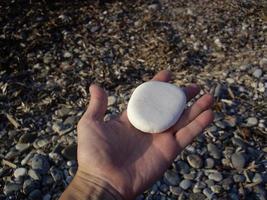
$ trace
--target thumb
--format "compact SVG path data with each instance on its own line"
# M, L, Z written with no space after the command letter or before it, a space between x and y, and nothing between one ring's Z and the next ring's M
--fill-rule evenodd
M89 89L90 93L91 96L89 105L84 115L85 118L88 118L96 120L103 120L105 113L107 109L107 95L106 93L102 88L98 86L93 84L94 85L91 85Z

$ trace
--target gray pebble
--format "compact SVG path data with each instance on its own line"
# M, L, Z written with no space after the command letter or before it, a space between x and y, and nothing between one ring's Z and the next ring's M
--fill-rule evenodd
M32 169L36 170L40 173L43 174L47 173L47 172L49 169L50 165L46 157L46 156L39 154L35 154L33 158L31 160L31 165Z
M263 181L263 179L260 173L255 173L255 174L252 180L254 183L262 183Z
M50 172L52 177L56 183L62 182L61 181L63 177L62 171L61 171L53 166L52 168L51 166Z
M48 144L50 142L46 139L42 139L37 141L37 146L40 148L42 148Z
M246 144L243 140L239 138L233 137L231 140L233 144L233 145L241 147L243 149L244 149L246 148Z
M169 189L169 188L166 184L162 184L159 186L159 190L163 192L163 193L167 193Z
M68 171L70 176L75 176L75 175L77 171L77 167L70 167L69 171Z
M52 127L52 130L59 134L60 136L65 134L71 131L73 128L71 124L65 124L61 122L55 122Z
M38 171L31 169L28 171L28 175L34 180L41 180L41 176L38 172Z
M267 58L262 58L259 63L260 67L264 69L267 69Z
M172 170L167 170L164 174L164 175L163 179L166 184L171 186L175 186L179 184L180 180L180 178L177 172Z
M51 199L51 195L49 194L45 194L42 199L43 200L50 200Z
M245 182L246 179L245 176L238 174L234 174L233 176L234 182L238 183L242 183Z
M240 170L244 168L246 164L246 159L243 153L238 152L233 154L232 154L231 158L231 162L234 168L238 170Z
M26 157L22 159L21 164L23 166L27 164L30 159L31 159L34 154L34 153L32 150L30 153L25 156Z
M29 199L34 200L41 199L42 197L42 192L40 190L36 189L34 190L31 192L30 192L29 196L28 194Z
M214 167L215 161L211 158L207 158L205 161L205 168L206 168L210 169Z
M189 166L185 161L179 160L179 162L178 160L176 164L177 172L178 170L180 174L188 174L190 171L190 167Z
M67 176L66 178L66 182L69 183L72 181L73 177L71 176Z
M218 194L219 193L221 193L222 189L223 188L219 185L214 185L210 187L211 191Z
M261 77L263 72L262 73L262 69L258 68L254 70L253 75L255 78L260 78Z
M190 166L194 168L201 168L203 165L203 161L201 157L198 155L196 154L192 154L187 156L187 160Z
M219 172L214 172L212 173L207 177L211 180L213 180L217 182L220 182L223 178L222 174Z
M209 143L207 146L208 151L211 156L216 159L220 159L221 157L221 152L215 144Z
M170 186L170 190L172 194L177 195L177 196L181 194L183 190L179 187L175 186Z
M209 199L212 199L214 197L214 193L208 188L206 188L203 190L203 194Z
M28 194L32 191L39 188L40 186L39 182L31 180L32 179L29 179L25 180L22 187L23 189L24 194Z
M189 180L185 179L181 181L179 185L182 189L186 190L190 188L192 186L192 182Z
M23 152L29 149L30 148L30 144L28 143L17 143L15 147L17 151L18 149L19 152Z
M17 168L14 172L14 177L16 178L25 176L27 173L27 169L25 168Z
M197 193L189 193L189 200L205 200L206 199L205 195L199 192Z
M215 185L215 184L214 180L208 179L206 181L205 179L205 184L209 187L210 187L214 185Z
M191 172L187 174L185 174L183 175L184 179L193 180L194 180L196 176L196 172L194 171Z
M115 104L116 102L116 97L114 96L109 96L108 99L108 106L111 106Z
M256 126L258 123L258 119L255 117L249 117L247 120L247 126L250 127Z
M222 180L222 185L225 191L226 190L230 190L232 186L233 182L233 179L230 177L228 177Z
M222 129L224 129L228 126L227 125L224 121L216 121L215 124L216 126Z
M21 186L19 184L11 183L7 183L4 187L3 191L5 195L9 195L20 190Z

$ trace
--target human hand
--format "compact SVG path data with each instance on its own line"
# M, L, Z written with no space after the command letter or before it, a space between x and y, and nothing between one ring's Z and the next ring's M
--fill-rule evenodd
M93 84L90 88L91 99L88 107L78 124L78 166L77 176L79 176L84 180L90 182L90 177L95 177L112 186L124 199L132 199L149 187L155 181L160 178L180 152L199 134L212 122L213 118L211 107L213 99L211 95L207 94L198 99L192 106L186 109L181 117L175 125L163 133L154 134L144 133L138 130L130 124L125 111L117 118L104 122L104 118L107 107L107 96L103 89ZM188 101L195 96L199 91L199 87L192 85L185 88L184 89ZM167 71L161 71L152 79L166 82L170 80L170 73Z

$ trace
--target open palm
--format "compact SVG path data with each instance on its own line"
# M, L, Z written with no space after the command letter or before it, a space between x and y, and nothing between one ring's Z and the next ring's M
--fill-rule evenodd
M79 166L78 170L86 177L94 176L108 183L112 186L126 199L132 199L138 194L146 189L155 181L162 176L178 154L207 126L213 121L213 115L210 109L212 102L212 97L208 94L204 95L189 108L186 109L178 122L172 127L163 133L151 134L141 132L131 125L127 117L125 110L120 117L107 121L103 120L107 107L107 96L103 89L93 84L90 88L91 97L89 106L79 122L78 127L78 162ZM198 86L193 85L184 88L188 101L199 92ZM170 73L167 71L161 71L152 79L166 82L170 80Z

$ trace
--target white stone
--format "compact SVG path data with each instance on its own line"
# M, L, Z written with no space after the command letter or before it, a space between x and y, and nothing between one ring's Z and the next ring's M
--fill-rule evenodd
M128 104L127 111L128 118L131 124L136 128L144 132L153 133L158 133L162 132L166 130L175 124L183 112L186 105L186 97L182 89L174 85L168 83L156 81L149 81L138 86L134 91L130 99Z
M26 175L27 171L25 168L18 168L14 171L14 175L16 178L21 177Z

